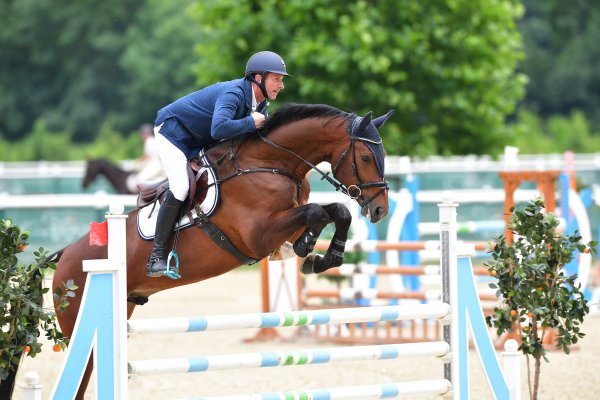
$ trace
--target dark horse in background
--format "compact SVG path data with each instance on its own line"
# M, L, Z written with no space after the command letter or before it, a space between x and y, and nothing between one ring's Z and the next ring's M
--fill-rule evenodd
M134 194L127 186L127 178L133 173L124 170L107 160L100 158L100 159L87 160L85 173L82 182L82 188L86 188L99 176L103 176L107 179L118 194Z
M329 268L341 265L351 219L350 211L339 202L322 206L308 202L310 189L307 174L321 162L330 162L333 177L321 172L328 181L359 204L362 214L375 224L388 214L388 185L384 178L384 150L378 130L392 112L373 120L370 112L363 118L326 105L283 105L269 117L263 129L255 134L221 142L207 151L208 160L217 172L220 197L218 206L210 218L230 240L240 253L253 260L259 260L270 255L287 241L291 242L297 255L304 258L303 272L321 272ZM181 279L151 278L146 276L146 264L153 242L141 239L136 229L136 209L130 212L126 225L128 313L128 319L138 304L143 304L153 293L204 280L226 273L242 264L239 259L220 247L201 230L193 225L179 232L178 245ZM107 247L89 246L89 233L56 254L57 264L53 282L53 290L71 278L81 288L85 287L86 275L82 270L82 259L107 259ZM63 335L71 337L82 297L80 292L64 312L56 311ZM326 255L311 254L319 234L332 221L335 225L335 232ZM90 360L76 398L82 399L90 377L92 364ZM198 185L193 202L204 199L206 186Z

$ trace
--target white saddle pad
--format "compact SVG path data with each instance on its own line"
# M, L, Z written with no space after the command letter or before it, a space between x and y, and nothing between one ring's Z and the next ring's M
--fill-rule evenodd
M139 235L146 240L153 240L155 233L157 216L161 204L156 200L156 206L152 203L138 210L137 219L137 226ZM217 185L211 185L208 190L204 201L200 204L200 208L204 214L211 215L214 211L217 205L219 192ZM186 228L194 223L186 214L175 226L174 230ZM215 172L210 168L203 167L199 172L200 176L206 171L208 171L207 181L209 185L213 184L216 180ZM193 217L197 216L196 210L193 208L191 212ZM204 157L203 152L200 157Z

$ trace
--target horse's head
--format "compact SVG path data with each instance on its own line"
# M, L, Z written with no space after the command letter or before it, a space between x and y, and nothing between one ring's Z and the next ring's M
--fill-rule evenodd
M388 186L384 176L384 161L385 153L378 130L389 117L393 111L373 120L370 112L364 117L352 115L327 105L306 105L288 104L277 109L266 121L260 138L269 145L290 154L302 168L312 168L320 173L332 184L357 201L362 208L362 214L375 223L384 218L388 211ZM335 180L323 173L311 163L330 161ZM271 132L276 141L265 137ZM331 124L334 120L340 122Z
M361 214L369 218L371 222L376 223L387 215L389 206L388 201L388 186L384 176L384 163L385 151L378 130L394 111L390 111L386 114L373 120L371 111L365 117L355 117L348 120L347 130L349 137L349 145L339 153L337 161L332 166L333 175L344 185L349 196L357 201L362 208Z
M99 173L99 169L97 165L97 161L95 160L89 160L86 162L86 166L84 176L82 182L82 188L85 189L95 180Z

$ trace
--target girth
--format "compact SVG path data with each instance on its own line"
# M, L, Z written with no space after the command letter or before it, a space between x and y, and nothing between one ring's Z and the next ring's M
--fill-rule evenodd
M195 225L203 231L218 245L224 250L234 256L243 264L253 264L259 261L259 259L255 259L248 257L239 251L220 228L210 220L210 218L203 213L198 204L194 205L195 215L191 212L189 213L190 219L193 219Z

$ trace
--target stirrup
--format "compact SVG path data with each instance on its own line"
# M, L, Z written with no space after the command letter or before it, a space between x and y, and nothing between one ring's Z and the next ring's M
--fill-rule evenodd
M179 261L178 256L176 252L172 250L169 254L167 258L166 265L166 270L167 271L163 272L163 275L171 279L180 279L181 275L178 273L179 269ZM172 257L174 258L175 262L175 264L174 269L171 269L170 262Z

